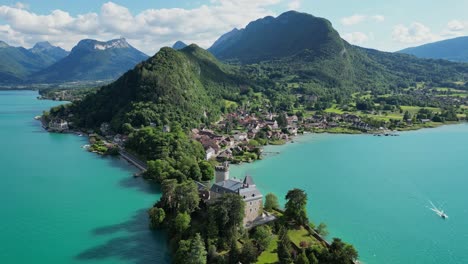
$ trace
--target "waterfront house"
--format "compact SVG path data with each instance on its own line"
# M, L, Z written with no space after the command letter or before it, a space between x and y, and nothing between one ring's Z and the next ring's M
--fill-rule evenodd
M50 131L61 132L65 131L69 129L67 121L62 119L55 119L50 121L48 127Z

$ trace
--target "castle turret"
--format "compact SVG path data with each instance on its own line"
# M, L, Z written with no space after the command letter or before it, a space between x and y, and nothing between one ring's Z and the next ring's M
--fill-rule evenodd
M229 163L227 162L223 162L222 165L219 165L215 167L215 181L216 183L228 180L229 178Z

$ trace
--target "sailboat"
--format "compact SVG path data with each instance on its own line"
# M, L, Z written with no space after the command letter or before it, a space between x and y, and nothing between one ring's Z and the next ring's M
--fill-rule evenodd
M447 219L448 217L448 215L442 210L436 207L432 202L431 200L430 203L432 207L429 209L432 210L434 212L443 219Z

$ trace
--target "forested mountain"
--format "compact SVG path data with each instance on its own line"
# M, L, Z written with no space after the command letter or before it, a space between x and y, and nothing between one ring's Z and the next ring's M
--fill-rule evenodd
M39 42L35 44L33 48L29 49L30 52L39 56L45 63L44 67L49 66L58 61L66 57L69 53L69 52L59 47L54 46L49 43L50 42L44 41L46 42Z
M22 47L13 47L2 41L0 41L0 83L4 84L7 83L17 83L25 79L29 75L34 72L38 71L51 64L50 59L45 59L40 55L36 53L26 49Z
M414 55L421 58L445 59L446 60L464 62L468 62L468 36L464 36L466 37L461 37L445 40L405 49L398 52L403 53Z
M419 59L408 55L390 53L353 46L341 38L328 20L315 17L309 14L290 11L281 15L276 18L268 17L249 23L245 29L239 30L235 29L218 39L209 50L218 58L229 63L240 63L242 67L253 79L269 79L281 83L293 83L304 89L312 89L319 93L323 93L328 91L317 91L324 87L348 90L365 89L381 89L406 87L417 81L435 82L452 81L466 78L468 71L468 65L439 61Z
M226 67L221 64L208 52L195 45L191 45L179 51L169 48L162 48L156 55L144 62L137 65L134 69L129 71L112 84L103 87L94 95L89 96L80 103L73 105L70 110L79 118L75 122L84 127L97 127L103 122L110 122L115 130L120 130L125 122L135 127L151 124L162 125L177 122L186 127L195 126L200 123L213 121L219 117L221 107L224 103L220 99L239 92L242 84L247 83L233 73Z
M187 44L181 41L178 41L174 43L172 47L173 49L180 50L188 46L187 45Z
M76 81L107 80L111 80L117 78L128 70L132 68L138 63L148 58L148 56L134 48L124 39L117 39L105 42L87 39L79 42L72 50L69 55L56 63L34 74L30 77L30 81L36 83L52 83Z

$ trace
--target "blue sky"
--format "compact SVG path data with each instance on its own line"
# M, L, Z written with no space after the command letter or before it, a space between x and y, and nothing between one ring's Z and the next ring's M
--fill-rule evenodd
M293 9L329 19L343 38L356 45L388 51L395 51L407 47L468 34L468 0L425 1L421 0L395 0L391 1L377 0L221 0L170 1L162 0L119 0L107 1L85 0L25 0L21 2L13 1L0 1L0 39L12 45L30 47L36 42L45 40L70 50L80 39L87 38L106 40L123 36L134 46L151 55L163 46L170 45L178 39L190 43L196 43L206 48L219 36L235 27L244 27L249 21L268 15L276 16L285 11Z

